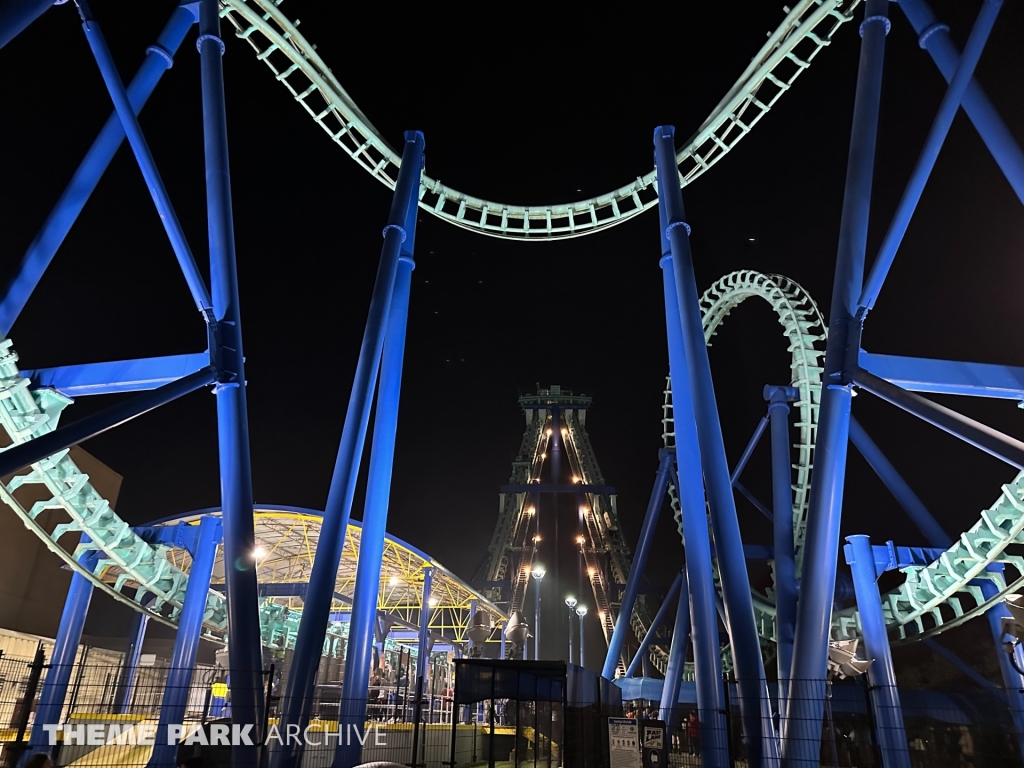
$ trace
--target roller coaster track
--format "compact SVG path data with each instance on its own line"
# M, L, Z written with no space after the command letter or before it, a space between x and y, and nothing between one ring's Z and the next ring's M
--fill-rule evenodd
M1002 487L1000 497L981 513L979 520L931 564L902 568L906 581L882 595L883 613L895 643L914 642L933 636L983 614L1007 595L1024 586L1024 557L1006 551L1011 546L1024 544L1024 471ZM796 450L793 515L798 557L803 545L821 386L821 366L827 329L815 302L799 285L782 277L744 271L729 274L712 285L700 299L706 339L709 344L730 311L748 298L757 297L770 303L789 343L792 376L791 385L799 389ZM775 643L775 612L773 595L753 591L755 619L760 636L769 643ZM834 611L832 619L832 640L851 639L860 634L856 608ZM670 390L667 386L663 418L665 446L674 447L674 426ZM683 534L677 494L670 486L670 496L681 538ZM979 582L990 579L997 587L994 596L984 598ZM1010 568L1017 575L1007 580L1003 574Z
M247 41L275 78L344 151L377 180L393 190L401 159L357 106L310 43L297 31L298 21L292 23L277 6L282 0L222 0L222 15L234 26L237 36ZM847 20L860 0L799 0L711 114L677 154L680 183L685 186L716 164L746 136L809 66ZM570 238L601 231L633 217L657 204L654 170L606 194L570 203L520 206L481 199L458 191L424 174L420 190L420 206L449 223L490 236L517 240Z
M168 546L148 544L116 513L64 450L0 485L0 497L39 538L70 567L112 597L166 625L175 626L187 586L188 574L168 559ZM905 582L882 597L886 622L901 642L911 642L941 633L978 615L1024 584L1024 558L1009 549L1024 542L1024 475L1015 477L973 526L933 563L904 568ZM851 16L859 0L803 0L795 5L704 123L676 155L682 186L697 178L725 156L777 102ZM393 189L400 160L290 20L269 0L222 0L222 13L308 113L353 159L379 181ZM787 338L792 361L792 385L799 389L793 510L798 564L802 554L821 385L820 357L827 330L814 302L798 285L785 278L744 271L721 278L700 298L708 344L730 312L744 300L757 296L772 305ZM554 205L517 206L471 197L424 175L419 197L422 208L460 227L491 236L516 240L571 238L601 231L631 218L657 203L654 171L612 192L584 200ZM62 411L72 401L51 389L30 390L30 382L20 375L10 340L0 340L0 424L14 446L54 430ZM614 581L624 580L629 561L628 552L598 514L610 501L591 497L590 535L610 556ZM205 631L213 640L223 635L226 624L225 597L212 589L207 600ZM773 595L754 594L755 618L763 640L775 641ZM835 611L831 635L837 640L857 635L856 610ZM50 528L39 521L42 511L62 510L67 519ZM670 392L664 416L666 446L674 440ZM642 604L630 619L638 632L650 626ZM101 552L93 568L81 564L77 557L88 548ZM985 599L978 583L985 578L996 583L996 595ZM78 533L82 542L70 550L59 542L65 535ZM579 465L584 482L595 482L600 470ZM679 522L678 498L671 488L672 504ZM664 662L664 651L653 649L654 662ZM43 500L27 501L31 487ZM535 458L544 440L540 437L533 447ZM147 592L156 598L143 606ZM1007 568L1017 575L1006 579Z
M65 450L31 466L29 473L16 475L6 484L0 483L0 497L47 546L71 568L89 579L94 585L114 598L166 625L174 627L183 601L188 578L186 573L171 563L167 556L168 546L152 546L137 535L127 523L118 517L107 500L98 493ZM61 410L73 401L48 388L30 391L30 381L20 375L17 365L18 358L9 339L0 342L0 423L14 446L55 430ZM226 631L226 605L222 596L211 590L208 600L205 621L206 631L216 637ZM69 519L48 531L37 519L47 509L62 509ZM26 507L17 497L19 489L41 485L45 499ZM91 540L71 552L58 542L65 535L77 532ZM78 556L83 549L96 549L102 553L93 570L78 562ZM138 584L133 597L121 591L126 584ZM146 592L155 595L155 600L146 606L141 603ZM112 585L105 577L112 573L117 574ZM170 612L165 615L161 609L170 605Z
M175 626L189 577L168 558L168 546L147 544L113 510L71 458L66 450L33 465L0 488L0 497L39 538L70 567L112 597L166 625ZM222 13L294 97L349 155L383 184L394 188L399 159L347 93L294 24L269 0L224 0ZM846 21L859 0L850 0L842 10L837 0L801 0L751 61L750 65L678 156L681 184L689 183L725 156L776 103ZM654 171L606 195L563 205L514 206L473 198L424 176L419 204L439 217L470 230L511 239L553 239L593 233L635 216L656 203ZM29 391L29 381L20 375L10 340L1 340L0 351L0 423L15 445L55 429L61 410L72 401L52 390ZM206 630L212 638L223 634L227 617L224 597L211 589L206 610ZM62 509L68 519L48 530L37 518L44 509ZM102 553L94 569L79 563L78 556L85 547ZM58 543L65 534L88 536L88 543L71 550ZM22 502L30 485L43 488L44 500L26 506ZM148 592L156 597L146 605L141 602Z

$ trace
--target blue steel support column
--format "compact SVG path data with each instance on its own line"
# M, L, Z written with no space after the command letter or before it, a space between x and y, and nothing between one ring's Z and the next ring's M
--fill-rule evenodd
M1024 677L1015 668L1005 649L1002 625L1002 618L1011 616L1004 602L999 602L989 609L986 614L995 642L995 651L998 658L1004 683L1007 702L1010 710L1016 733L1018 747L1024 755ZM998 589L995 583L988 579L979 580L984 598L990 599L997 593ZM1019 667L1023 661L1020 646L1014 649Z
M811 487L794 643L791 682L783 728L783 756L786 767L818 765L832 603L834 595L851 400L848 369L855 366L861 331L855 317L862 288L886 36L889 28L888 0L866 0L860 59L829 324L815 461L815 480Z
M141 128L134 108L131 103L111 55L99 25L92 17L86 0L76 0L81 15L87 40L94 55L118 116L135 156L171 245L197 307L207 320L211 306L210 294L195 261Z
M2 48L19 34L54 4L54 0L9 0L0 5L0 48Z
M119 118L115 112L107 120L37 235L24 255L14 277L5 290L0 305L0 335L7 336L17 318L126 136ZM171 67L175 53L192 25L197 21L193 5L178 5L155 44L147 49L146 58L127 89L128 99L135 114L141 111L165 71Z
M689 597L685 569L680 572L680 589L677 604L677 609L671 641L670 650L660 704L661 718L666 724L668 733L673 733L675 722L674 714L678 703L681 679L685 664L690 637L691 623Z
M636 549L623 595L620 609L613 633L609 643L602 674L606 679L613 680L626 636L630 631L630 620L639 590L660 512L666 492L674 454L663 449L661 453L660 462Z
M322 644L336 585L337 574L350 515L381 356L387 319L410 208L416 199L422 170L424 140L421 132L406 132L401 166L388 222L383 232L384 242L334 470L292 660L284 694L281 717L282 733L289 724L303 726L308 722L317 669L321 658ZM286 759L288 752L280 751L272 763L279 768L293 765Z
M690 597L698 714L701 726L703 765L709 768L724 768L730 764L727 735L727 725L718 633L718 622L703 482L703 473L685 352L673 268L673 257L666 233L668 223L666 206L659 205L662 251L661 261L672 394L676 436L676 486L679 493L686 552L685 568ZM676 179L674 165L671 178Z
M24 753L25 758L40 751L52 754L48 734L41 728L45 724L56 724L62 722L61 717L68 689L93 591L93 584L89 579L75 571L72 577L50 660L49 668L42 686L42 691L36 712L28 749ZM90 571L94 570L99 554L93 549L80 554L78 561ZM83 535L82 545L90 540Z
M769 402L768 411L771 424L771 435L773 490L774 566L776 598L776 621L780 717L784 717L786 690L791 667L797 602L797 589L794 547L794 525L792 491L792 469L788 415L790 410L788 402L798 397L798 391L791 387L767 386L764 393Z
M186 707L191 690L192 677L210 589L210 582L218 547L222 538L222 519L205 515L200 521L198 535L182 608L178 618L178 626L168 672L153 753L146 768L176 768L177 743L168 744L168 724L184 724ZM237 684L233 669L231 673L233 722L239 722L234 716L234 689ZM254 744L259 742L259 735L255 727L247 733Z
M1019 199L1024 203L1024 153L980 86L972 79L963 96L962 106ZM950 82L954 76L960 60L960 56L950 36L948 26L939 22L925 0L899 0L899 4L919 37L919 43L930 55L945 79Z
M932 547L947 548L952 544L952 540L933 516L855 418L850 418L849 439L876 473Z
M644 637L640 639L640 644L634 656L627 669L625 677L634 677L637 668L644 660L655 635L658 629L664 621L681 585L684 575L677 575L654 618Z
M925 143L880 248L858 302L864 310L872 309L905 234L949 130L957 113L1002 4L1002 0L985 0L968 40L965 49L934 120Z
M262 658L256 566L253 556L254 546L252 484L244 369L231 194L222 58L225 47L221 38L218 0L200 0L200 34L197 44L200 50L211 284L214 310L211 349L220 374L216 391L226 590L228 603L229 649L233 724L259 726L263 710ZM256 748L233 747L232 758L236 767L245 768L256 764Z
M209 368L205 368L188 376L153 390L147 391L47 433L37 438L11 447L0 453L0 477L10 474L119 425L127 421L212 383L216 374Z
M133 621L129 642L124 661L124 670L118 692L118 699L115 706L118 714L129 714L133 689L150 614L136 611Z
M873 716L883 768L910 768L910 760L900 701L877 583L877 572L870 539L867 535L847 536L846 561L851 568L866 658L874 660L867 672Z
M347 692L367 691L377 608L391 487L410 293L417 208L414 196L409 202L404 225L406 234L398 266L386 324L366 493L344 675ZM346 729L346 724L361 727L365 720L366 696L346 694L341 709L341 728ZM360 754L356 752L348 756L358 762Z
M659 209L664 209L665 233L671 252L672 275L679 309L678 321L682 328L681 339L685 357L685 370L673 373L673 395L677 373L685 373L689 378L700 457L717 554L729 634L732 646L744 733L751 766L759 766L774 754L774 735L764 744L762 729L771 724L764 671L729 468L727 462L705 339L689 241L689 234L675 160L674 127L662 126L655 130L654 138L658 177Z
M434 570L432 567L425 567L424 572L424 578L421 591L421 605L418 632L418 649L416 673L417 680L425 677L427 673L429 656L429 623L432 611L432 607L430 603Z

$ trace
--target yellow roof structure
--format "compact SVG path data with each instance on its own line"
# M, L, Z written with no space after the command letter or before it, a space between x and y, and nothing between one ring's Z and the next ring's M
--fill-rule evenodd
M377 609L399 626L418 627L425 568L433 568L429 628L434 639L444 638L456 644L466 643L472 605L489 615L494 626L503 626L509 617L485 597L424 552L397 538L387 534L384 549ZM314 510L292 507L257 505L254 514L255 543L254 553L261 593L261 615L266 645L274 633L274 624L290 626L288 634L294 635L320 534L322 513ZM332 613L334 631L347 622L346 614L350 610L361 538L361 524L353 521L349 525L337 576ZM220 516L220 509L213 508L159 521L157 525L195 525L204 515ZM166 548L166 557L176 566L187 573L191 566L191 556L186 549ZM223 548L219 546L211 583L213 589L222 592L224 584ZM114 566L105 573L104 580L115 581L120 570ZM348 635L346 625L340 635Z

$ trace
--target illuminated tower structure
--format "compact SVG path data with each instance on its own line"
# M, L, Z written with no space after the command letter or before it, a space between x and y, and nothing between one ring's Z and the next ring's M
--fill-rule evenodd
M552 385L519 399L526 423L522 442L514 463L509 483L500 489L499 515L483 566L478 573L478 580L485 583L492 601L509 611L523 611L534 565L541 562L540 518L558 512L558 497L566 494L575 498L579 531L566 530L573 540L581 536L584 565L606 644L613 632L619 606L621 589L630 573L631 553L620 532L615 489L606 485L585 426L591 398ZM542 481L544 466L549 462L548 481ZM641 604L635 612L645 618L645 610ZM556 563L543 563L551 573Z

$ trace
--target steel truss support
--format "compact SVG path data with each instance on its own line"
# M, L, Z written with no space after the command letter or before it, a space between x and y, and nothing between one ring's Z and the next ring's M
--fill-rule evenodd
M995 650L1000 666L1004 683L1006 699L1014 725L1019 749L1024 755L1024 677L1015 667L1005 647L1002 619L1011 615L1003 602L998 602L986 612L995 643ZM991 579L978 580L984 598L989 599L995 596L999 588ZM1024 668L1024 655L1019 645L1011 651L1016 654L1017 667Z
M679 312L668 321L679 325L683 358L670 360L677 441L680 424L693 421L697 444L692 454L693 466L684 470L682 452L678 457L680 474L698 472L680 480L683 486L696 481L697 493L703 485L706 490L716 548L728 630L732 647L745 738L751 766L759 766L773 759L776 745L771 722L764 671L730 475L727 463L702 322L684 207L675 164L674 127L664 126L656 129L654 139L658 174L659 210L663 212L663 248L667 246L666 282L672 280ZM676 379L687 377L692 404L681 409L676 401ZM704 519L704 500L692 512ZM687 526L683 523L688 542L696 523ZM715 627L714 620L707 622L706 631L711 632ZM689 503L681 502L684 514ZM699 626L695 616L693 626Z
M850 440L924 536L930 546L945 549L952 545L952 540L899 473L855 418L850 418Z
M690 637L691 625L690 607L685 568L679 573L680 586L676 614L660 704L661 718L665 723L669 734L674 733L675 713L678 702L681 679L685 664Z
M135 681L150 616L143 612L135 612L122 668L121 678L118 685L117 698L115 704L116 713L127 714L131 711L131 704ZM143 605L149 603L144 599Z
M861 27L862 40L830 316L815 456L815 477L811 487L789 689L783 724L783 765L787 768L817 766L824 705L828 644L836 579L836 569L852 391L847 377L849 350L859 349L860 328L855 318L862 289L886 35L889 29L888 0L867 0Z
M624 642L630 630L630 621L646 567L647 558L654 538L654 534L667 489L674 457L672 453L663 449L661 453L659 466L641 530L636 551L624 591L614 631L609 643L602 671L602 675L609 680L613 679L621 656Z
M177 745L168 736L169 724L181 724L185 722L185 712L191 690L191 684L217 550L222 538L222 518L205 516L200 519L198 537L177 629L174 646L170 660L154 748L147 768L177 768ZM258 743L260 735L251 728L248 732L253 743Z
M352 603L353 609L349 630L344 679L349 691L362 691L368 689L374 628L378 613L377 608L391 487L410 293L417 209L412 204L406 212L404 241L386 323L376 410L355 584ZM345 696L340 715L341 727L347 729L347 724L361 728L365 720L366 697ZM338 753L343 764L349 758L359 763L360 753L357 749ZM430 616L425 601L420 614ZM421 645L420 658L425 646Z
M790 451L789 414L789 402L797 399L799 392L796 388L785 386L765 386L764 396L769 402L768 411L771 427L774 552L774 564L776 607L776 627L780 717L784 717L786 689L791 666L797 602L797 593L792 485L792 464Z
M353 501L385 335L385 326L388 316L410 209L415 207L423 163L424 137L419 131L406 132L401 166L388 222L383 232L384 242L329 493L290 670L284 694L281 718L282 732L290 725L303 728L309 719L316 675L322 653L322 640L327 624ZM274 768L291 768L301 756L287 745L274 756Z
M25 758L39 752L51 753L49 736L43 728L45 724L62 724L62 713L93 591L93 585L89 579L75 570L72 576L49 665L36 711L28 749L24 753ZM78 557L79 562L91 572L95 569L99 554L96 550L87 550ZM79 546L87 545L90 540L83 535Z
M1003 0L985 0L948 88L939 108L918 159L869 274L858 302L860 309L865 312L873 308L882 286L896 255L952 123L960 107L978 61L984 49Z
M117 113L151 195L162 223L196 305L204 318L208 318L211 305L211 297L195 261L137 118L136 112L122 82L99 25L93 18L85 0L76 0L83 22L83 29Z
M737 485L740 476L748 463L751 456L769 423L769 419L765 416L760 419L740 458L734 468L730 476L730 480L734 486Z
M0 476L6 476L137 417L149 411L214 382L215 372L209 367L159 388L139 395L29 441L17 445L0 453Z
M646 656L650 646L659 628L664 621L682 583L683 575L678 575L667 592L660 607L652 621L644 637L640 639L640 644L627 669L625 677L634 677L637 668Z
M252 482L242 340L232 208L222 56L224 52L217 0L200 0L200 33L198 41L201 72L210 268L213 308L210 349L219 374L216 392L226 591L227 599L233 725L259 727L263 708L262 661L253 519ZM244 768L256 765L256 748L235 746L232 751L233 765Z
M20 375L31 380L33 388L51 388L70 398L90 395L117 394L150 390L172 382L210 365L210 352L65 366L45 369L23 370Z
M877 571L870 538L865 535L848 536L845 550L846 561L851 567L866 658L874 659L867 672L870 689L870 697L877 740L882 757L883 768L910 768L910 760L900 701L877 583Z
M1024 443L954 411L913 393L904 390L868 372L859 369L853 372L853 381L859 387L964 441L1024 471Z
M972 79L963 96L962 106L1019 199L1024 203L1024 154L984 92ZM919 43L930 55L947 82L952 82L961 58L950 36L948 26L939 22L925 0L899 0L899 4L919 37Z
M676 487L679 493L686 552L685 569L690 594L692 639L694 650L698 713L701 726L703 764L709 768L724 768L730 764L720 652L711 548L703 489L704 480L688 363L684 340L674 263L676 258L667 233L672 222L667 204L661 204L659 208L662 255L659 263L662 269L676 445ZM674 131L670 129L655 132L656 154L660 168L671 169L658 175L659 198L666 203L670 188L675 186ZM665 139L657 138L660 133L668 133ZM681 219L675 229L683 225Z
M770 421L766 417L762 417L758 423L739 460L731 473L730 480L733 487L741 494L770 521L774 520L774 514L743 485L739 482L739 478Z
M859 356L859 367L898 386L913 392L944 394L1024 401L1024 368L993 364L876 354L861 350Z
M88 200L125 137L125 133L116 111L107 120L42 227L24 255L14 277L0 300L0 336L8 334L61 244ZM195 3L177 5L155 44L147 49L145 59L127 89L127 96L133 111L137 114L145 104L165 71L171 67L174 56L188 31L197 20Z

